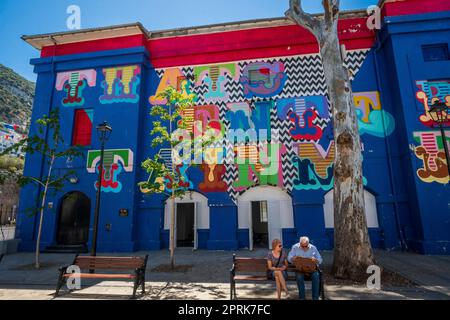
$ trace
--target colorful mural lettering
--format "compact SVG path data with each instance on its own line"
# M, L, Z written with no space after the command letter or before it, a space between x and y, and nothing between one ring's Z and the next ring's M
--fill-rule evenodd
M270 143L272 144L264 143L259 146L253 145L236 146L235 149L236 154L235 161L238 171L238 177L233 184L233 186L236 190L241 191L249 188L255 185L272 185L283 186L283 177L280 173L281 163L281 156L286 150L283 144Z
M388 112L382 110L379 92L374 91L372 92L362 92L354 93L353 96L357 116L360 135L367 134L381 138L391 135L395 129L395 121L393 116Z
M104 80L101 84L104 90L104 94L100 96L99 100L101 104L124 103L135 103L139 101L138 87L140 83L140 79L141 67L136 65L137 66L130 66L107 68L103 69Z
M227 105L229 110L226 114L226 118L230 123L230 129L241 132L242 131L247 131L252 130L251 134L245 135L236 134L232 139L236 141L245 142L246 140L251 141L266 141L271 139L271 123L270 118L271 110L275 107L272 101L264 101L262 102L256 102L253 110L251 109L249 104L245 102L239 103L231 103Z
M225 127L221 120L220 121L219 108L214 105L205 105L203 106L195 106L193 109L193 121L194 119L193 125L195 126L197 134L201 134L201 135L205 134L208 129L214 129L217 134L217 138L221 138L223 135Z
M204 66L199 66L194 68L194 74L196 81L196 86L201 86L203 83L207 85L208 89L204 94L204 99L207 103L211 102L224 101L228 100L229 96L228 92L226 92L225 85L227 81L227 75L228 75L237 81L239 77L237 70L237 67L235 63L231 63L227 64L223 64Z
M424 132L414 132L414 139L420 145L415 147L414 151L417 158L419 158L422 162L423 167L417 170L417 175L423 182L430 183L435 182L443 184L449 183L449 175L447 167L447 162L442 137L439 131L428 131ZM450 132L446 132L446 141L450 149Z
M327 150L324 150L319 144L311 143L300 143L298 146L298 156L293 159L296 164L298 172L298 179L294 179L294 189L299 190L316 190L320 189L327 191L333 188L333 166L335 155L335 150L334 141L330 142Z
M73 106L82 106L84 103L83 90L85 89L86 85L90 87L95 87L96 85L97 72L93 69L88 69L86 70L81 70L65 72L61 72L57 74L55 87L57 91L66 91L66 97L62 99L62 105L66 107Z
M256 62L251 64L250 64L244 69L243 74L240 79L240 83L242 84L245 98L260 97L271 97L277 95L283 90L287 77L284 71L285 71L284 64L280 62L269 63L261 62Z
M418 93L417 91L416 96L420 103L423 105L425 113L420 116L419 119L422 124L428 127L434 127L438 125L432 120L429 111L433 104L437 103L445 103L447 107L450 107L450 80L432 81L424 81L417 81L416 84L418 88ZM447 113L446 116L448 121L442 125L446 126L450 126L450 114Z
M277 102L277 114L279 119L283 120L287 119L294 124L289 131L291 136L295 140L319 140L322 136L323 132L323 128L330 119L328 108L328 103L325 96L312 96L308 97L299 97L280 99ZM316 121L320 119L322 122Z
M165 71L161 79L157 89L154 95L149 98L149 102L153 105L166 105L167 103L166 99L159 97L159 94L163 92L166 88L171 87L176 88L179 92L183 93L183 96L187 98L190 93L191 95L190 88L190 82L179 68L170 68Z
M104 159L102 177L102 186L101 191L107 193L111 192L118 193L122 190L122 185L120 181L118 181L118 176L122 171L129 172L133 172L133 152L129 149L112 149L108 150L104 150ZM87 171L90 173L98 173L100 168L100 160L101 150L89 150L87 158ZM95 189L97 190L99 186L99 182L95 181Z
M203 192L225 192L227 189L227 184L223 180L223 176L226 169L224 165L214 164L205 164L207 163L201 165L201 169L204 174L204 181L199 184L199 189Z
M174 190L182 189L187 190L193 189L193 183L189 178L187 172L189 166L190 165L186 164L175 165L175 170L177 174L176 176L181 178L175 183L177 184L178 188ZM170 176L167 176L163 179L166 190L168 193L172 192L173 185L174 183Z
M158 98L157 94L169 86L176 87L178 91L186 95L194 93L196 97L196 105L185 110L181 117L188 123L188 130L194 137L194 146L208 128L214 128L217 136L215 142L204 150L202 155L194 154L193 163L199 166L197 170L185 164L177 168L182 176L182 188L197 189L203 192L227 192L233 201L249 188L258 185L272 185L281 187L290 192L294 190L329 190L333 188L333 167L335 152L330 108L326 95L326 87L323 75L317 76L320 56L303 57L293 57L256 62L241 62L237 63L163 69L155 70L161 80L155 94L149 98L152 105L163 105L167 102ZM395 127L393 117L382 110L378 92L355 93L355 103L362 133L382 138L392 133ZM148 177L163 182L165 191L171 190L171 183L167 177ZM191 182L188 175L199 170L203 173L202 179ZM171 167L170 149L163 161ZM360 65L351 66L355 75Z

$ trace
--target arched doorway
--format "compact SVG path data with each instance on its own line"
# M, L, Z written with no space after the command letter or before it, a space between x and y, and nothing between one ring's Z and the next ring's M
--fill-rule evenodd
M290 196L280 188L269 186L258 186L248 190L238 197L238 229L249 229L249 249L258 248L270 248L273 239L279 239L283 241L282 229L287 229L294 228L294 222L292 200Z
M57 245L85 245L88 241L89 237L90 215L91 206L90 199L83 193L75 191L76 192L70 192L63 196L59 209L59 219L57 237Z
M175 240L175 247L186 247L196 249L198 248L198 230L206 230L210 228L210 213L207 198L198 192L190 191L185 194L183 198L176 198L175 203ZM169 198L166 203L164 213L164 230L170 230L172 201Z

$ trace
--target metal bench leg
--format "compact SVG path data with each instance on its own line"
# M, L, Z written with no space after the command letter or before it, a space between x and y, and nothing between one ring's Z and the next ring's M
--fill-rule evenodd
M139 271L135 271L135 275L133 291L132 299L135 299L136 297L136 293L138 288L140 284L141 276Z
M54 296L55 299L58 296L59 292L65 281L65 280L63 276L65 272L64 270L60 270L59 277L58 275L58 280Z
M142 271L142 275L141 279L142 283L142 295L145 295L146 291L145 290L145 271L146 270Z

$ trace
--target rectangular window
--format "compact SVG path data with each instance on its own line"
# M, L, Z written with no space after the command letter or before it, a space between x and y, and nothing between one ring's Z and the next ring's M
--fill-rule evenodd
M442 44L423 45L422 49L424 60L424 61L428 62L433 61L439 61L450 60L448 45L449 44Z
M263 222L268 222L268 214L267 205L267 201L261 201L260 204L260 221Z
M93 118L93 109L76 109L74 117L74 124L72 138L72 145L87 146L91 145L92 128Z

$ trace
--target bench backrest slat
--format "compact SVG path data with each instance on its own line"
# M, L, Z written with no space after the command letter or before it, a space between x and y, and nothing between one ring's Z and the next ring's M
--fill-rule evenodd
M82 256L78 256L76 259L74 264L80 267L80 269L114 269L119 270L134 269L143 267L145 263L145 259L141 257L100 257Z
M235 267L235 271L240 272L244 271L249 272L266 272L267 270L267 261L266 259L256 258L255 259L251 258L235 258L234 263Z

